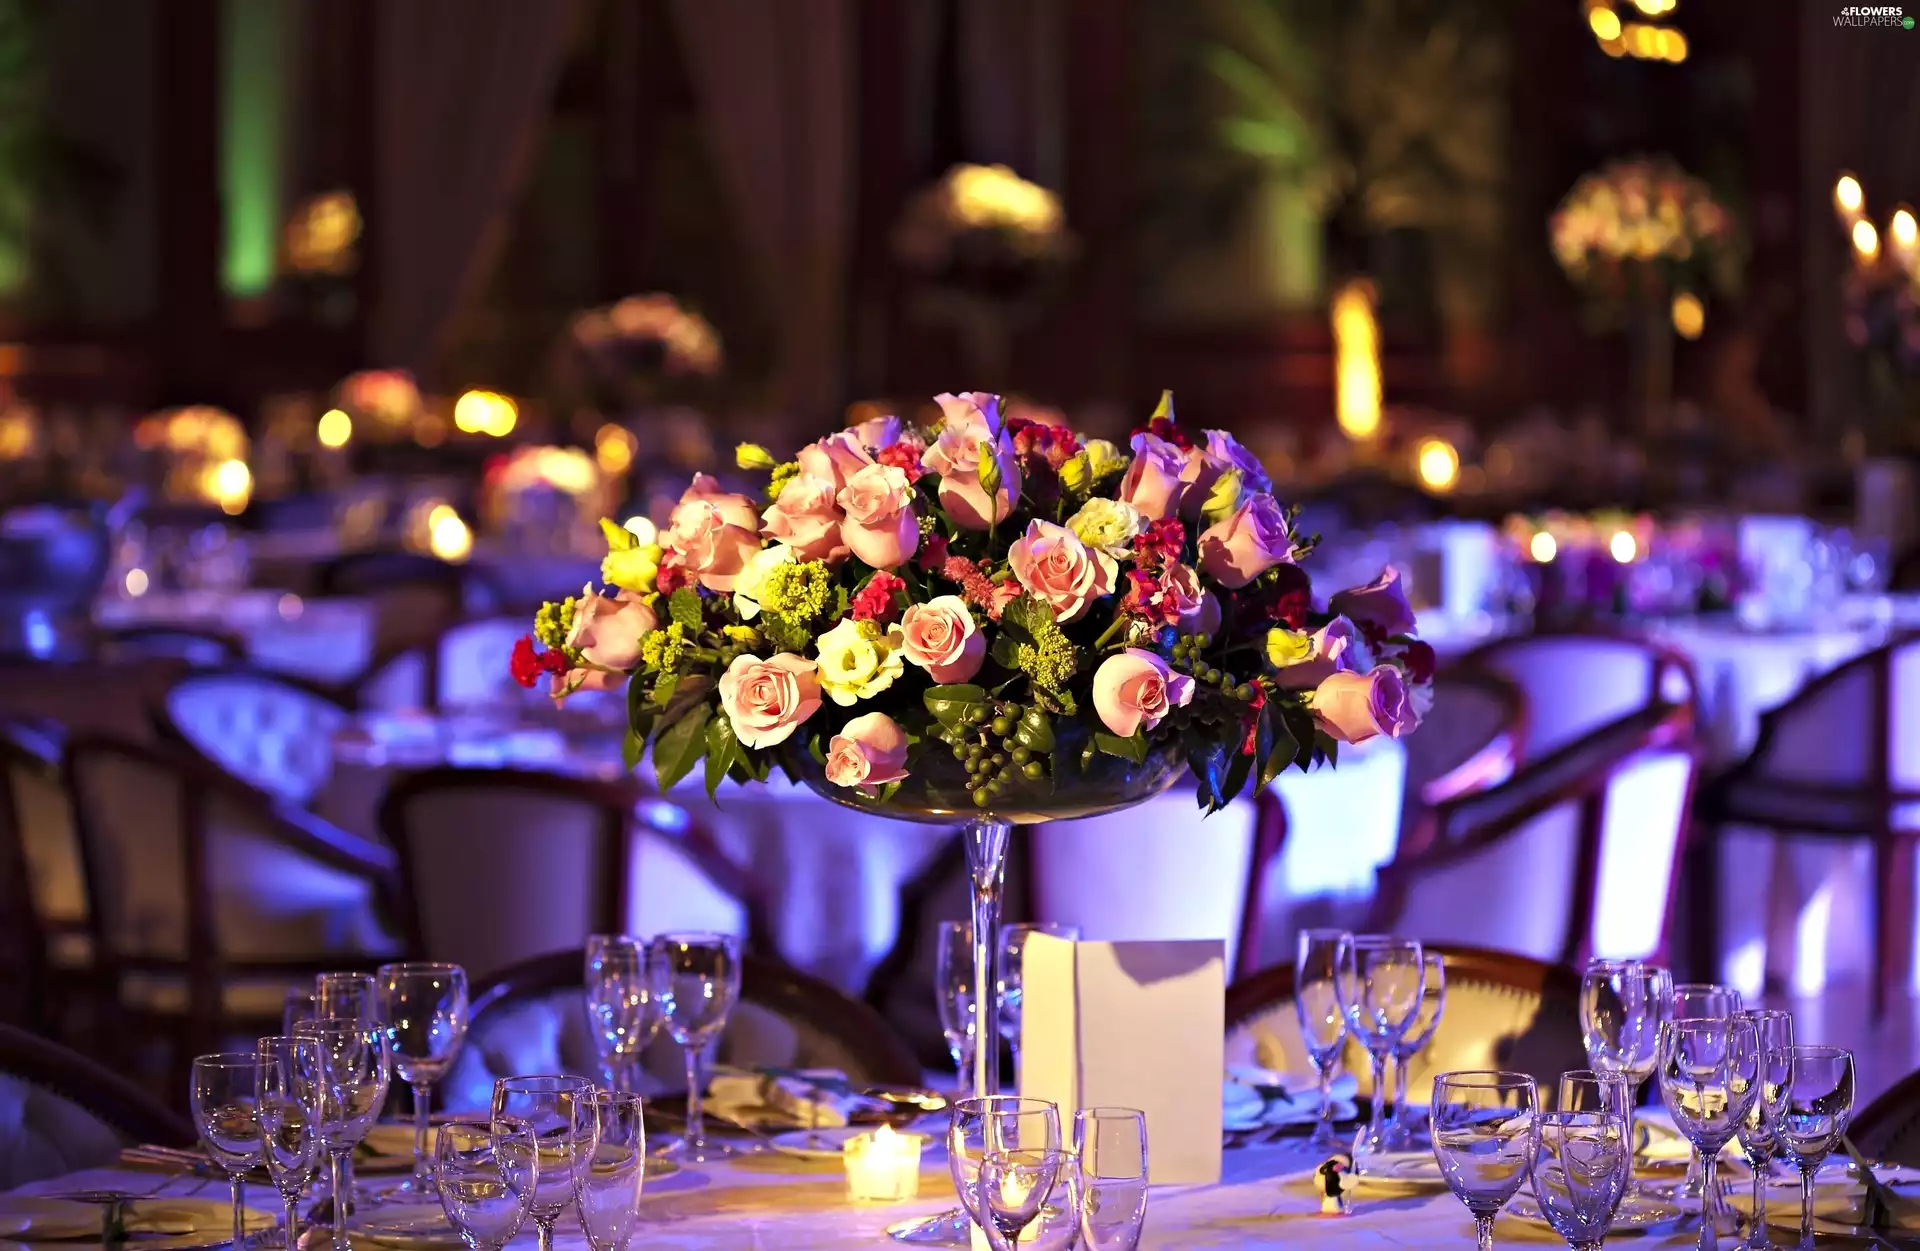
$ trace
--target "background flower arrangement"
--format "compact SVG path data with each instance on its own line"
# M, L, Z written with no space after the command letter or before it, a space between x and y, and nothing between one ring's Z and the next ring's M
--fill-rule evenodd
M1669 159L1643 157L1611 162L1577 181L1550 219L1550 241L1555 258L1571 281L1594 301L1596 312L1611 317L1633 302L1664 299L1673 292L1704 293L1708 288L1727 295L1738 288L1741 253L1732 218L1703 181L1690 175Z
M1430 701L1433 660L1392 571L1317 608L1300 564L1317 540L1298 534L1256 459L1223 430L1189 433L1175 423L1170 396L1132 437L1129 451L1003 412L999 397L981 392L937 396L943 419L926 432L885 416L821 439L784 464L752 444L738 449L741 468L771 472L763 502L725 490L703 475L685 492L656 546L606 522L605 589L543 606L513 659L514 677L529 687L546 677L557 700L577 691L627 688L629 766L650 752L661 789L671 788L703 760L710 794L726 778L763 781L775 765L884 802L907 784L948 805L988 809L1073 786L1084 776L1170 754L1190 764L1203 808L1219 809L1251 781L1334 757L1339 743L1411 732Z

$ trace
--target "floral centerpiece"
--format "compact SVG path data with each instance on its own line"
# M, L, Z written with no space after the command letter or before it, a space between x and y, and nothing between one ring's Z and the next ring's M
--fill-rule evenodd
M1050 809L1049 800L1146 768L1169 781L1187 765L1209 812L1287 769L1333 760L1339 744L1411 732L1428 704L1434 661L1393 572L1316 605L1301 561L1313 550L1257 461L1225 430L1188 431L1176 422L1169 396L1124 450L1061 427L1005 415L995 394L939 395L940 422L925 431L885 416L818 440L784 463L752 444L738 449L739 466L771 475L762 499L727 491L703 474L689 486L655 545L606 522L605 588L542 607L511 663L522 685L547 681L557 701L579 691L627 688L629 766L649 755L663 792L701 765L710 794L726 779L763 781L774 767L855 805L984 814Z
M599 407L612 409L640 407L661 400L667 393L700 385L719 377L725 362L719 333L704 316L685 307L670 294L657 293L630 296L608 306L582 311L571 320L567 336L568 359L582 371Z

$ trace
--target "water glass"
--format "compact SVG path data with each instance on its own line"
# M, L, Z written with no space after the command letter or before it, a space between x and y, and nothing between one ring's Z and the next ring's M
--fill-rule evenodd
M1759 1049L1757 1032L1752 1021L1729 1018L1679 1018L1663 1024L1658 1077L1662 1095L1677 1127L1693 1146L1703 1165L1701 1204L1704 1242L1718 1225L1717 1157L1721 1149L1734 1137L1759 1089Z
M296 1251L298 1244L298 1204L302 1194L317 1172L323 1149L317 1129L323 1094L320 1044L315 1038L299 1036L268 1036L257 1040L256 1059L259 1074L258 1119L265 1168L283 1203L284 1219L279 1245L287 1251ZM263 1237L261 1245L272 1245Z
M491 1120L459 1120L440 1125L434 1147L436 1189L447 1219L464 1243L475 1251L498 1251L519 1234L537 1189L539 1156L529 1127L508 1117Z
M1555 1109L1562 1112L1587 1112L1615 1114L1627 1119L1631 1128L1633 1102L1633 1086L1629 1078L1623 1074L1586 1070L1572 1070L1561 1074L1557 1084Z
M1537 1089L1530 1075L1507 1071L1465 1071L1436 1075L1430 1110L1430 1130L1435 1156L1447 1184L1474 1218L1480 1251L1491 1251L1494 1217L1527 1180L1539 1147Z
M600 1090L590 1096L599 1133L588 1166L576 1172L576 1193L581 1228L593 1251L624 1251L639 1223L639 1204L645 1179L646 1147L643 1100L638 1094Z
M1838 1145L1849 1124L1855 1096L1854 1060L1851 1052L1834 1047L1792 1045L1787 1047L1785 1081L1778 1087L1774 1112L1774 1130L1778 1151L1799 1169L1801 1184L1801 1212L1800 1247L1812 1249L1813 1192L1815 1176L1826 1156Z
M1744 1007L1739 991L1726 985L1710 983L1681 983L1672 988L1668 1017L1673 1020L1692 1019L1727 1019ZM1723 1215L1720 1196L1703 1188L1704 1169L1700 1151L1696 1149L1690 1154L1689 1167L1685 1180L1675 1193L1675 1198L1707 1198L1717 1218Z
M1592 1070L1623 1075L1632 1083L1636 1099L1638 1086L1651 1077L1657 1067L1660 1025L1668 1017L1672 999L1672 982L1669 970L1635 960L1591 960L1583 973L1579 1010L1585 1050Z
M703 1052L720 1035L740 990L740 948L738 938L712 933L664 934L655 943L661 961L663 1005L667 1030L676 1043L685 1049L688 1088L686 1134L679 1153L684 1160L702 1162L734 1155L732 1148L705 1140L702 1112L703 1085L699 1067Z
M1391 1049L1390 1083L1393 1092L1386 1131L1386 1144L1389 1151L1404 1151L1413 1144L1415 1125L1408 1114L1408 1080L1410 1062L1430 1040L1439 1023L1444 1010L1446 985L1444 959L1436 952L1424 951L1422 956L1424 971L1423 996L1404 1032Z
M1135 1251L1142 1235L1148 1200L1147 1132L1144 1112L1135 1109L1115 1107L1095 1107L1082 1110L1074 1116L1073 1157L1079 1214L1079 1245L1087 1251Z
M593 1158L597 1143L597 1125L593 1086L585 1078L557 1075L529 1075L501 1078L495 1082L491 1108L497 1150L503 1155L510 1181L531 1192L528 1210L536 1225L540 1251L552 1251L553 1227L569 1202L575 1201L579 1175ZM529 1133L524 1139L513 1132L524 1127Z
M1752 1173L1752 1220L1746 1246L1761 1251L1770 1245L1765 1233L1765 1187L1777 1147L1775 1124L1781 1090L1788 1080L1794 1021L1788 1012L1771 1010L1750 1010L1736 1014L1736 1019L1751 1022L1757 1032L1759 1051L1759 1092L1738 1127L1738 1140Z
M376 980L373 975L355 972L326 972L316 975L314 993L315 1013L317 1017L374 1021L379 1019Z
M1393 1047L1401 1040L1423 1002L1426 973L1422 949L1418 941L1383 935L1355 935L1340 946L1335 989L1350 1032L1367 1050L1372 1060L1373 1098L1370 1122L1354 1144L1355 1174L1366 1173L1368 1159L1386 1151L1384 1130L1386 1066Z
M347 1226L352 1188L346 1171L352 1153L376 1120L389 1091L390 1069L385 1029L363 1019L320 1018L300 1023L297 1034L318 1040L322 1083L318 1133L329 1158L334 1214L333 1245L336 1251L350 1251Z
M1015 1251L1023 1242L1022 1236L1040 1215L1054 1191L1071 1169L1067 1154L1060 1150L1005 1150L987 1150L978 1161L975 1186L979 1223L993 1251Z
M1077 941L1081 934L1076 926L1051 923L1008 924L1001 928L1001 941L998 964L998 1034L1012 1049L1017 1082L1020 1062L1023 991L1023 967L1025 946L1034 935L1043 935Z
M291 986L286 990L283 1007L283 1036L289 1036L297 1033L297 1027L301 1022L316 1019L320 1016L314 991Z
M971 946L971 925L966 922L941 922L936 936L935 983L940 1024L959 1076L959 1087L968 1087L973 1069L973 1056L977 1038L976 1003Z
M450 1067L462 1043L468 1026L468 985L464 969L457 964L412 962L381 965L377 972L378 1011L387 1028L393 1071L411 1087L415 1121L414 1176L403 1187L417 1194L431 1194L433 1185L427 1146L431 1089Z
M247 1246L245 1231L244 1174L261 1163L263 1150L258 1117L260 1067L255 1052L210 1054L197 1057L191 1063L190 1103L194 1121L209 1157L229 1178L232 1205L233 1247L241 1251Z
M1548 1224L1577 1251L1596 1251L1601 1247L1629 1186L1633 1155L1631 1133L1627 1117L1619 1111L1557 1111L1538 1115L1539 1144L1530 1171L1533 1194Z
M1346 1038L1346 1018L1336 990L1340 950L1352 937L1348 932L1335 929L1306 929L1299 933L1295 969L1295 1008L1305 1046L1317 1073L1320 1097L1318 1122L1308 1145L1317 1152L1335 1148L1332 1086Z
M978 1200L977 1185L981 1159L992 1152L1036 1154L1061 1151L1062 1137L1058 1106L1049 1101L1004 1095L960 1099L952 1107L948 1132L949 1169L959 1197L969 1219L983 1225Z
M594 935L587 939L585 958L585 994L594 1043L614 1089L632 1092L637 1086L637 1075L644 1051L662 1026L663 1004L659 964L649 944L628 936Z

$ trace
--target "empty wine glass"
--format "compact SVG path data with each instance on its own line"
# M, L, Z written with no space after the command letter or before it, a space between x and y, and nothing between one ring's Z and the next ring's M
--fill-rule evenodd
M374 975L355 972L327 972L316 975L314 993L315 1013L316 1017L373 1021L378 1020L378 1003L376 981Z
M1016 1082L1020 1071L1024 968L1024 954L1027 943L1035 934L1076 941L1081 937L1078 928L1070 925L1051 923L1022 923L1002 926L998 968L999 980L998 1033L1008 1044L1013 1054Z
M993 1251L1013 1251L1023 1242L1022 1235L1035 1222L1069 1165L1063 1150L987 1150L978 1162L975 1184L980 1225Z
M1539 1145L1529 1172L1535 1199L1547 1223L1577 1251L1598 1251L1612 1225L1615 1213L1626 1193L1631 1174L1633 1153L1627 1117L1620 1111L1560 1111L1538 1114Z
M291 987L286 990L283 1005L283 1036L295 1035L299 1022L315 1019L321 1015L318 1009L314 992L310 989Z
M1581 979L1580 1016L1585 1051L1593 1071L1621 1074L1632 1083L1634 1101L1640 1085L1653 1075L1658 1063L1659 1026L1669 1015L1672 997L1671 975L1667 969L1633 960L1591 960Z
M1365 1174L1369 1158L1384 1152L1385 1080L1387 1062L1393 1046L1400 1040L1424 999L1425 969L1422 949L1418 941L1385 935L1354 935L1341 945L1335 987L1350 1030L1368 1051L1372 1061L1372 1109L1369 1123L1354 1144L1353 1154L1356 1174Z
M597 1125L592 1084L583 1078L559 1075L530 1075L501 1078L495 1082L491 1108L497 1149L503 1155L510 1179L515 1178L532 1191L527 1213L535 1220L540 1251L552 1251L553 1227L569 1202L574 1202L579 1174L594 1157L597 1143ZM524 1126L531 1136L523 1139L513 1133Z
M942 922L937 931L935 959L935 983L940 1024L959 1076L959 1086L964 1089L968 1084L973 1068L973 1054L977 1036L976 1006L978 998L974 991L970 925L965 922Z
M1564 1112L1603 1112L1616 1114L1628 1120L1631 1129L1632 1087L1630 1079L1623 1074L1602 1072L1594 1070L1572 1070L1564 1073L1558 1078L1555 1109Z
M457 964L412 962L381 965L377 972L379 1014L386 1024L393 1069L411 1088L415 1121L414 1174L403 1187L416 1194L431 1194L433 1184L427 1146L431 1089L450 1067L464 1039L468 1022L468 989L465 971Z
M255 1052L206 1054L192 1060L190 1101L194 1120L208 1156L229 1178L232 1207L233 1248L241 1251L248 1245L245 1233L244 1174L261 1163L263 1150L258 1116L260 1066Z
M576 1192L581 1228L593 1251L624 1251L638 1223L638 1207L645 1179L646 1143L643 1100L637 1094L599 1090L590 1095L598 1131L595 1147L587 1166L576 1172Z
M952 1107L948 1132L949 1171L968 1218L983 1226L977 1188L980 1161L992 1151L1034 1154L1057 1153L1063 1147L1058 1107L1049 1101L1016 1096L999 1095L958 1100Z
M1295 969L1295 1008L1306 1049L1317 1073L1320 1099L1318 1120L1308 1145L1316 1151L1331 1150L1336 1144L1334 1132L1332 1086L1346 1038L1347 1022L1336 991L1340 949L1352 936L1345 931L1333 929L1306 929L1299 933Z
M634 1091L643 1052L659 1030L663 1016L659 965L649 944L627 936L593 935L587 941L585 959L585 994L595 1045L615 1090Z
M1756 1251L1764 1251L1770 1244L1765 1234L1765 1188L1777 1146L1775 1123L1781 1090L1788 1078L1794 1026L1790 1012L1771 1010L1749 1010L1736 1014L1736 1019L1752 1022L1757 1033L1759 1050L1759 1093L1752 1101L1738 1128L1738 1140L1752 1173L1752 1219L1746 1245Z
M1745 1006L1738 991L1726 985L1711 983L1683 983L1673 986L1670 1002L1669 1019L1726 1019ZM1689 1166L1684 1182L1672 1193L1676 1199L1696 1199L1705 1197L1717 1219L1724 1215L1720 1196L1703 1189L1704 1168L1700 1152L1697 1148L1690 1153Z
M1466 1206L1475 1221L1479 1251L1491 1251L1495 1216L1526 1182L1539 1145L1536 1085L1530 1075L1505 1071L1464 1071L1436 1075L1430 1109L1430 1131L1434 1154L1449 1188Z
M1658 1077L1662 1095L1678 1129L1690 1140L1703 1164L1701 1205L1703 1245L1710 1245L1719 1223L1717 1160L1720 1150L1733 1138L1759 1088L1758 1036L1753 1022L1734 1018L1694 1018L1673 1019L1663 1025Z
M347 1231L350 1188L345 1171L351 1154L373 1124L388 1095L390 1076L385 1029L377 1025L358 1019L321 1018L300 1023L297 1034L318 1040L322 1081L319 1133L329 1158L334 1204L333 1245L337 1251L351 1251Z
M435 1186L446 1217L465 1244L476 1251L499 1251L520 1232L537 1190L539 1159L530 1127L507 1116L490 1120L455 1120L442 1125L435 1137Z
M1073 1163L1076 1172L1080 1244L1087 1251L1135 1251L1142 1235L1148 1200L1147 1132L1144 1112L1134 1109L1114 1107L1094 1107L1081 1110L1074 1118Z
M1386 1132L1387 1150L1402 1151L1413 1145L1414 1123L1409 1117L1408 1102L1409 1068L1412 1060L1432 1037L1444 1011L1446 985L1444 960L1440 954L1423 951L1424 978L1423 995L1401 1038L1391 1046L1389 1076L1393 1093Z
M298 1245L298 1204L303 1192L316 1173L323 1150L318 1133L323 1081L319 1041L305 1036L267 1036L256 1043L256 1060L259 1073L258 1120L265 1168L282 1201L285 1215L279 1245L287 1251L295 1251ZM261 1245L273 1245L263 1237Z
M1774 1129L1778 1150L1799 1169L1801 1185L1800 1248L1813 1248L1813 1180L1826 1156L1838 1145L1850 1121L1855 1095L1854 1059L1850 1051L1832 1047L1792 1045L1786 1048L1786 1074L1776 1093Z
M705 1048L720 1035L740 989L740 950L737 938L711 933L665 934L655 941L662 966L662 988L666 1027L673 1040L685 1049L688 1085L686 1135L679 1152L682 1159L700 1162L731 1156L732 1148L705 1140L702 1112L704 1089L699 1066Z

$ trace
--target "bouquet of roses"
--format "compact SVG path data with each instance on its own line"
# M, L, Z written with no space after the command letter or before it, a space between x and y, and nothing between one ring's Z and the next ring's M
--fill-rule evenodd
M1684 290L1702 294L1707 286L1726 294L1737 287L1740 253L1732 215L1715 199L1708 185L1665 158L1637 158L1613 162L1579 179L1550 218L1550 241L1557 262L1576 285L1606 308L1636 296L1644 298Z
M654 546L607 522L606 590L544 605L513 657L514 676L527 687L546 677L557 700L581 690L627 689L629 767L650 752L663 792L704 760L706 786L766 778L772 768L880 805L905 784L943 805L987 810L1062 792L1154 759L1190 765L1203 807L1217 810L1253 781L1334 758L1338 744L1411 732L1430 702L1434 661L1393 572L1316 607L1300 560L1311 550L1256 459L1224 430L1190 434L1175 422L1170 396L1130 441L1130 453L1058 426L1005 416L997 395L939 395L940 421L927 431L884 416L821 439L784 464L750 444L738 449L741 467L772 474L763 503L697 476Z

